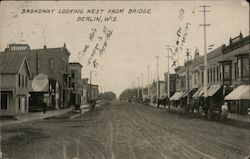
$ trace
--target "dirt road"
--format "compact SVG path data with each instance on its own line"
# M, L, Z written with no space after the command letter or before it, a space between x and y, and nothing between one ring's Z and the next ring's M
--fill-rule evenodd
M237 159L241 159L249 155L250 149L250 128L209 121L202 119L192 118L181 114L168 112L167 109L161 109L153 107L121 102L117 102L110 105L105 105L94 112L88 112L77 118L73 119L65 119L61 118L30 122L3 127L1 131L2 142L1 142L3 154L9 158L21 158L26 159L30 158L59 159L71 159L75 158L92 159L180 159L186 158L195 159L222 159L226 158Z

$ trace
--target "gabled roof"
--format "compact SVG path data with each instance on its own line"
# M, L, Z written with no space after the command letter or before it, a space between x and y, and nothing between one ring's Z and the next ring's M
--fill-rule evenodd
M19 73L20 69L25 62L27 65L29 76L30 74L30 72L26 56L22 54L14 53L0 53L0 74L15 74Z

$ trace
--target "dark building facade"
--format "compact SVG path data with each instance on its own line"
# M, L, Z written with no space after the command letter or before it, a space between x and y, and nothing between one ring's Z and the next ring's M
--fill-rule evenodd
M79 63L69 63L70 80L71 85L70 102L71 105L81 105L82 102L81 101L83 94L83 82L81 77L82 65Z

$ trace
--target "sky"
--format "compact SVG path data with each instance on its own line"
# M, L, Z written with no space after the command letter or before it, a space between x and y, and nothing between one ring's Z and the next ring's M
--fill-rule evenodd
M0 52L7 48L7 44L14 43L28 44L33 49L42 48L45 44L47 48L62 47L65 42L70 54L70 62L79 62L83 66L82 73L82 78L89 78L90 71L94 71L92 74L92 81L100 86L100 91L112 91L119 95L124 89L138 86L138 76L139 78L139 86L148 84L148 77L150 82L156 78L156 73L157 63L156 56L159 56L159 76L160 80L165 79L163 75L168 69L166 44L175 47L179 32L181 40L185 35L185 41L182 47L183 49L174 54L170 51L170 56L177 60L176 64L183 65L186 55L186 49L190 49L193 59L195 50L197 47L200 54L204 55L203 27L199 26L203 21L203 14L199 6L208 4L210 12L206 12L206 22L211 25L206 29L207 33L207 45L213 45L214 49L224 44L228 44L229 38L238 36L240 32L245 36L249 35L249 5L245 0L193 1L121 1L117 2L111 1L48 1L44 2L38 1L23 1L19 2L9 1L0 2ZM46 9L47 13L28 13L27 9L32 10ZM60 9L65 11L70 10L77 10L82 13L58 13ZM90 17L93 18L101 16L101 21L83 21L85 19ZM149 13L128 12L135 9L140 9L145 10ZM122 10L124 12L116 13L108 13L109 9ZM170 59L170 72L174 74L174 69L172 59ZM112 21L105 21L105 17L111 17L117 17ZM95 9L94 14L86 13L91 9ZM95 32L95 37L94 35L92 41L89 35ZM189 23L188 29L185 32L185 25ZM95 49L96 43L98 47L102 52ZM94 67L94 60L99 65ZM148 74L147 65L149 65L149 77ZM81 17L81 21L77 21L78 17ZM106 32L110 33L108 39ZM104 10L98 13L98 9ZM178 31L181 26L181 32ZM87 50L84 46L88 46ZM103 48L106 39L106 44Z

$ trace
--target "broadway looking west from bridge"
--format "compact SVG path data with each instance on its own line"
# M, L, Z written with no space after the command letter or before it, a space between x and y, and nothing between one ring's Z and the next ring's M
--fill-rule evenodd
M164 1L152 2L122 1L118 3L113 1L79 2L16 2L6 1L0 3L0 20L0 94L1 98L0 127L0 158L7 159L250 159L250 46L249 23L249 4L243 0L235 1L206 1L205 5L197 1ZM102 17L97 21L77 21L77 17L95 17ZM42 13L26 13L27 10L37 12ZM110 17L111 21L105 21L104 17ZM92 16L86 10L93 10ZM51 9L46 13L42 11L47 9ZM61 10L65 14L58 14Z

